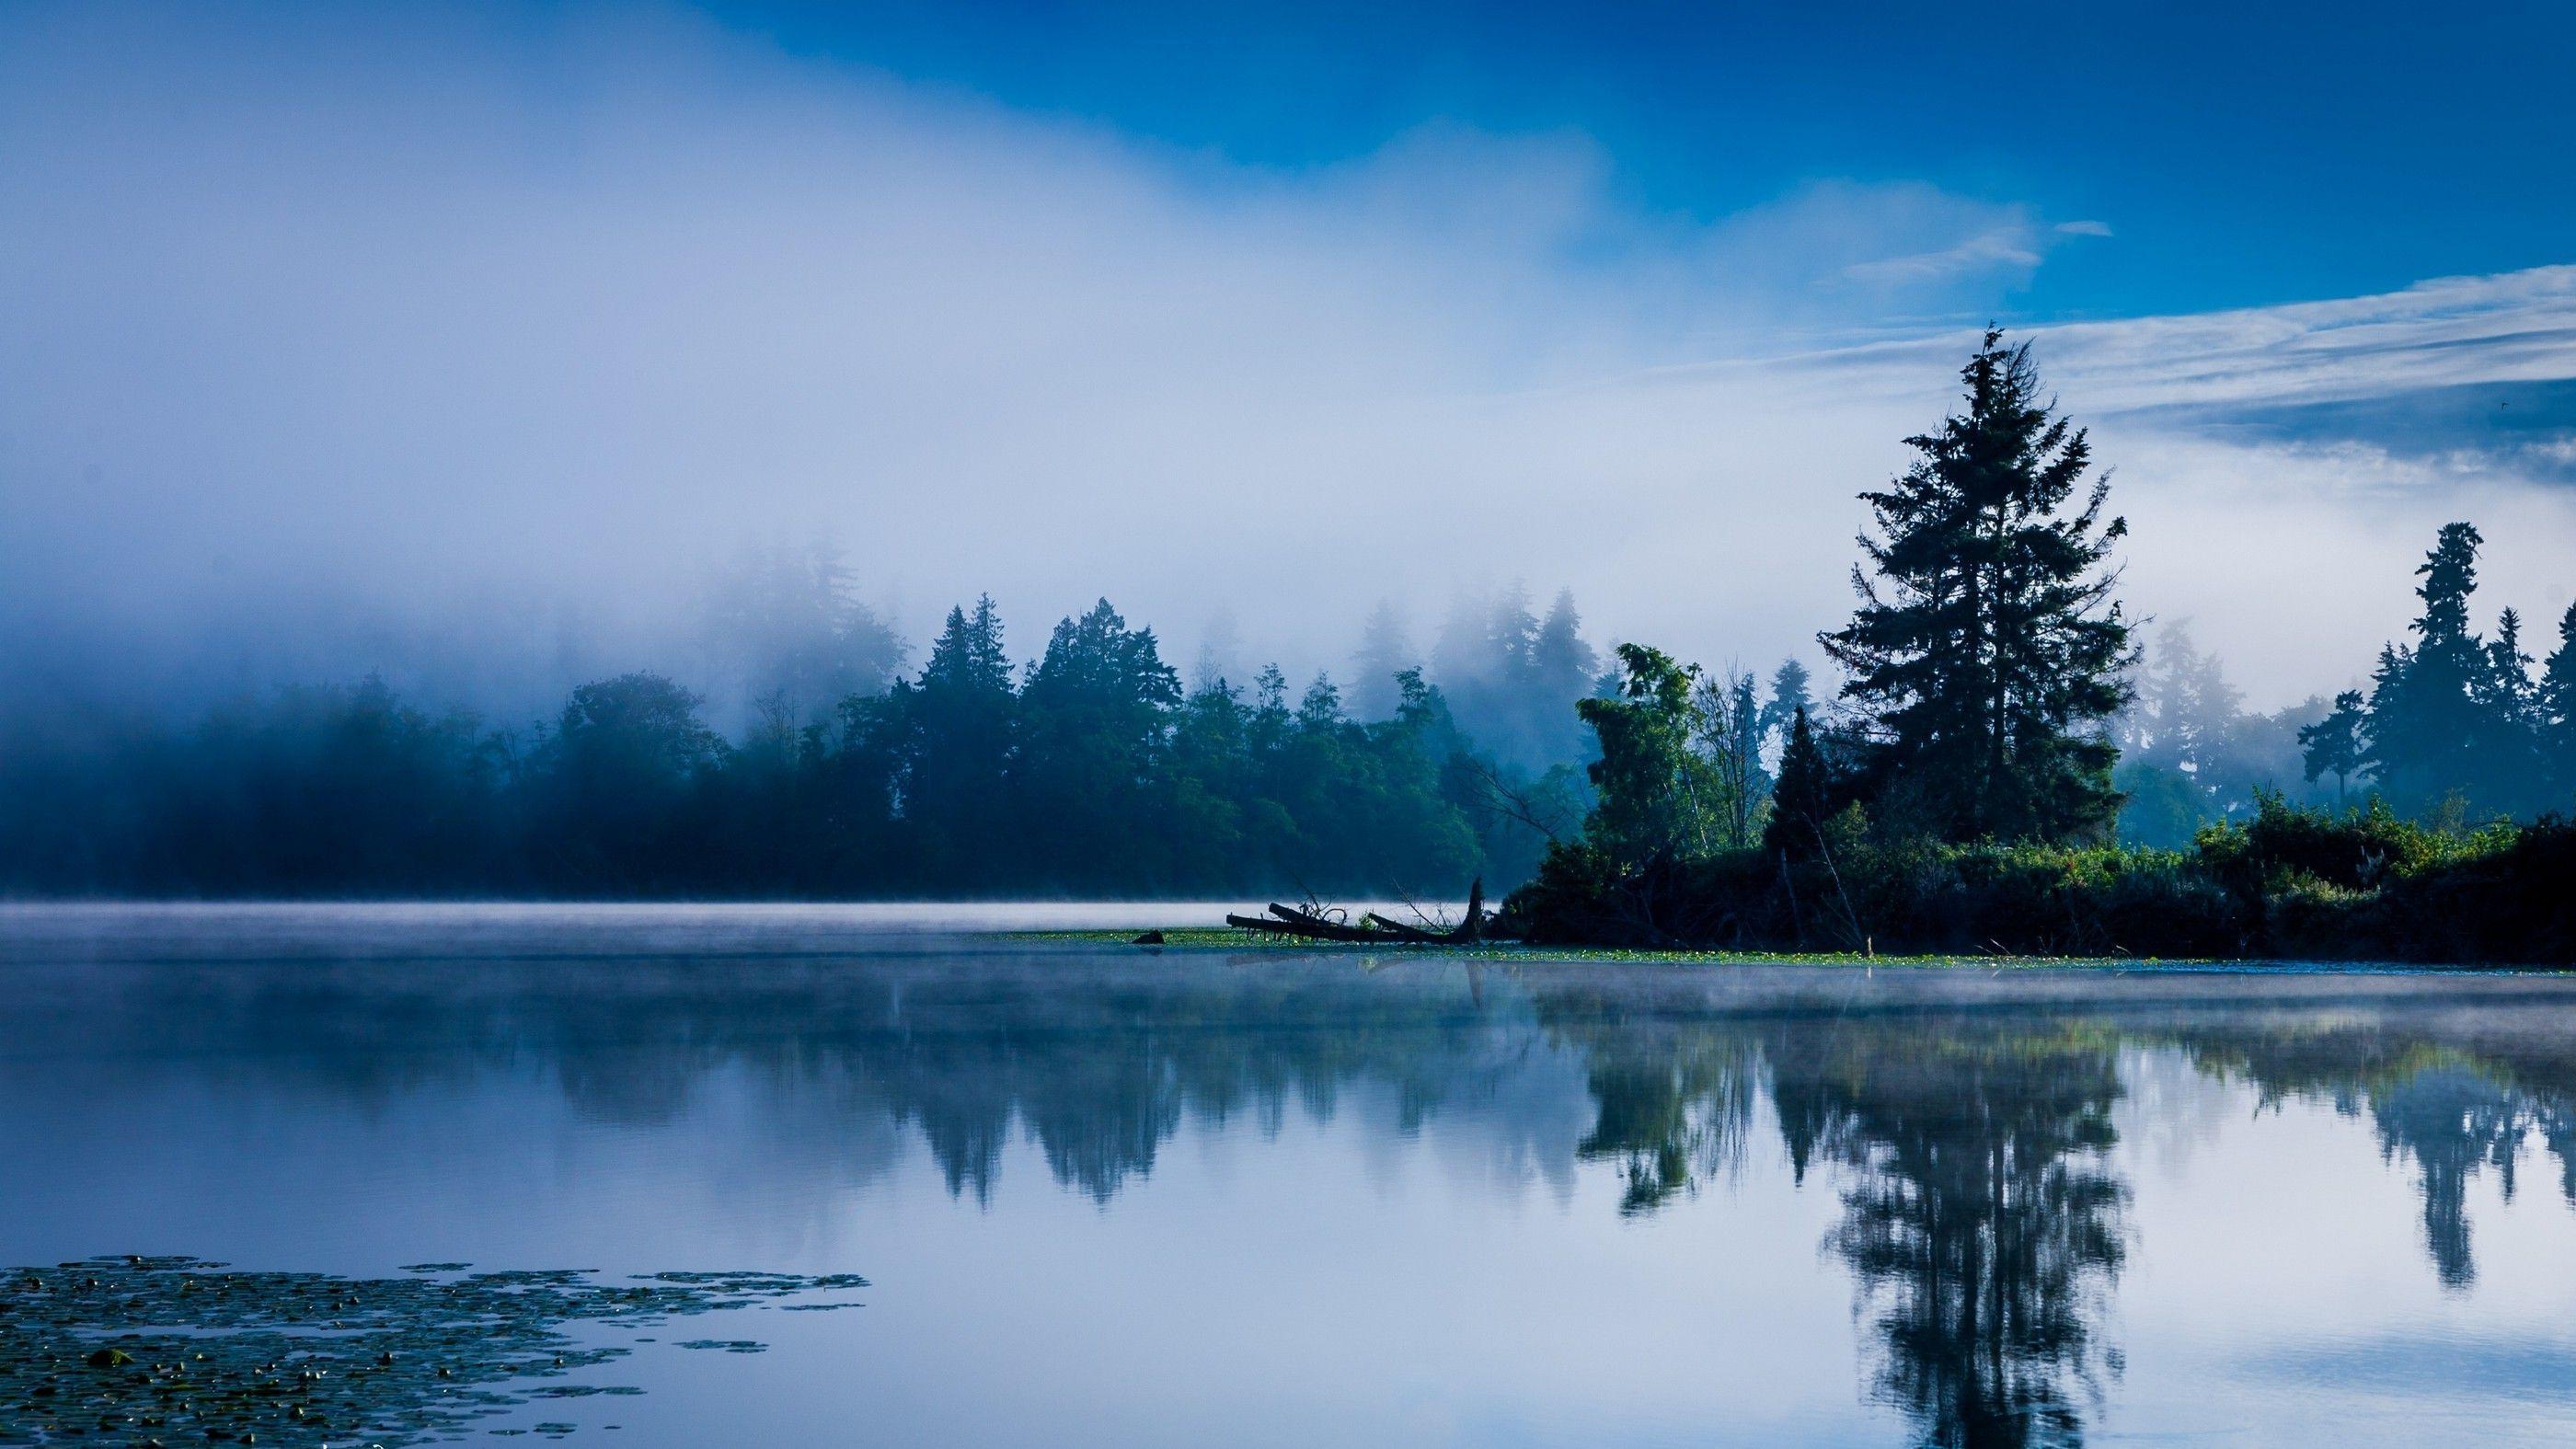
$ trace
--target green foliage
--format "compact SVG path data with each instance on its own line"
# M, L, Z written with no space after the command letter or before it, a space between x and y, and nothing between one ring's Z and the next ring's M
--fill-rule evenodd
M1515 584L1488 598L1462 597L1441 630L1427 670L1449 700L1461 728L1497 760L1523 774L1538 775L1555 765L1585 761L1586 732L1569 707L1590 692L1601 661L1581 632L1581 619L1570 593L1559 592L1543 617L1533 612L1527 591ZM1361 653L1372 669L1384 669L1386 631L1373 620ZM1382 688L1383 677L1363 677L1364 689Z
M1385 714L1354 720L1328 677L1292 701L1284 675L1265 669L1250 695L1219 677L1184 695L1151 630L1131 627L1106 600L1057 626L1025 672L1014 669L990 598L950 611L917 676L813 718L790 687L769 690L740 739L728 743L705 721L701 695L660 674L637 673L585 684L529 740L492 730L470 714L425 714L373 678L353 689L294 690L226 706L186 733L145 727L73 749L0 749L0 881L23 888L260 895L514 894L880 897L1024 894L1458 893L1479 875L1502 886L1532 871L1551 834L1570 834L1590 800L1571 765L1533 776L1496 760L1458 726L1443 695L1411 667L1396 671Z
M2571 603L2558 624L2559 643L2546 662L2535 702L2542 776L2556 803L2576 805L2576 603Z
M2027 353L1991 332L1964 372L1969 405L1936 433L1907 440L1921 458L1889 488L1863 495L1875 515L1853 623L1821 640L1850 674L1842 692L1865 711L1860 726L1820 732L1803 706L1804 672L1782 669L1771 705L1787 723L1760 851L1748 850L1698 782L1737 778L1751 681L1699 685L1701 727L1686 725L1697 672L1645 646L1623 645L1620 690L1580 707L1601 741L1597 802L1582 842L1558 845L1508 906L1509 920L1542 942L1766 949L1830 948L2215 955L2276 951L2422 959L2457 950L2475 959L2561 959L2568 939L2562 824L2468 826L2468 821L2566 785L2576 751L2576 608L2560 624L2561 645L2536 681L2512 610L2485 641L2468 627L2479 535L2466 523L2446 527L2423 568L2414 642L2384 649L2374 688L2260 717L2180 624L2166 626L2142 699L2124 681L2136 658L2104 564L2123 524L2102 518L2107 486L2098 476L2075 506L2091 465L2086 439L2041 399ZM2382 794L2341 812L2291 805L2269 772L2294 757L2306 784L2332 774L2339 803L2356 777L2373 777L2416 814L2403 817ZM2474 923L2447 914L2473 898L2487 911ZM2148 848L2108 847L2115 808L2123 836Z
M2372 889L2393 874L2411 874L2476 845L2397 816L2383 800L2374 798L2363 807L2340 813L2290 807L2277 793L2264 792L2253 820L2240 825L2214 825L2201 831L2196 842L2203 861L2226 878L2264 887L2291 876L2352 890Z
M1576 711L1599 739L1600 755L1588 772L1600 798L1585 827L1587 840L1615 860L1634 865L1683 850L1706 849L1709 821L1706 811L1715 786L1706 762L1693 749L1692 673L1657 649L1625 643L1617 651L1624 675L1616 696L1581 700Z
M1906 797L1908 815L1939 838L2071 841L2107 838L2119 802L2109 780L2117 749L2095 728L2128 702L2129 628L2110 596L2117 574L2103 567L2126 524L2103 516L2108 476L2092 478L2088 438L2042 400L2027 346L2007 348L1992 330L1962 373L1968 405L1935 432L1906 440L1921 457L1886 489L1864 493L1876 527L1861 539L1869 567L1853 577L1862 602L1849 626L1819 639L1849 676L1842 692L1868 712L1875 727L1873 772Z
M2471 627L2470 605L2482 537L2471 524L2446 524L2418 571L2421 610L2407 643L2383 648L2358 732L2362 741L2356 772L2368 772L2376 787L2407 811L2430 812L2455 795L2473 814L2536 813L2576 804L2576 775L2565 768L2566 710L2576 666L2568 641L2576 619L2562 621L2560 646L2536 681L2521 642L2521 619L2512 608L2502 611L2494 638L2481 638Z
M667 890L690 833L699 823L692 810L698 787L726 763L727 744L700 719L702 697L658 674L639 672L577 687L532 761L527 784L537 854L568 880L593 889Z
M1826 820L1832 815L1836 791L1829 766L1803 705L1793 710L1763 844L1766 850L1797 856L1811 855L1819 848Z
M1863 831L1828 829L1829 847L1804 859L1738 850L1631 871L1586 846L1556 851L1506 909L1534 942L1766 951L1845 950L2210 958L2214 956L2576 964L2576 827L2554 820L2450 833L2400 817L2381 804L2341 813L2293 807L2271 794L2250 822L2208 826L2191 851L1878 839Z

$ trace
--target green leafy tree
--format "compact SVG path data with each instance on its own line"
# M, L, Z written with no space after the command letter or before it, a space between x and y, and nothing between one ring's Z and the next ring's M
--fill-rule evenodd
M1772 783L1761 762L1761 709L1753 677L1746 671L1730 668L1724 675L1704 674L1695 679L1693 733L1700 753L1707 762L1715 793L1709 811L1719 826L1724 846L1740 849L1753 843L1757 817Z
M1616 650L1624 675L1616 697L1581 700L1578 715L1596 733L1601 756L1588 769L1599 799L1586 824L1586 840L1621 866L1634 866L1679 853L1704 850L1709 842L1704 803L1714 794L1706 762L1693 750L1693 673L1660 651L1643 645L1623 644Z
M2104 515L2108 476L2092 476L2089 442L2041 394L2027 346L2006 347L1995 330L1962 371L1967 405L1936 432L1907 439L1921 457L1887 488L1864 494L1875 528L1860 539L1869 567L1853 571L1861 604L1849 626L1819 638L1849 678L1843 689L1872 718L1872 767L1882 790L1896 790L1917 827L1949 839L2095 840L2108 835L2120 801L2109 777L2117 752L2100 727L2131 698L2123 674L2133 660L2129 627L2112 595L2118 573L2104 566L2126 523Z

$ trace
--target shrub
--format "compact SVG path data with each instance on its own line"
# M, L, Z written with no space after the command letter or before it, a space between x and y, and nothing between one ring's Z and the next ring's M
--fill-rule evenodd
M2576 962L2576 826L2559 820L2450 834L2402 821L2378 807L2338 814L2290 808L2271 795L2248 824L2204 829L2193 851L1843 839L1811 858L1751 849L1624 868L1601 851L1560 846L1509 904L1509 922L1538 942L1685 946L1755 950L1876 949L1884 951L2233 958L2256 956L2468 962Z

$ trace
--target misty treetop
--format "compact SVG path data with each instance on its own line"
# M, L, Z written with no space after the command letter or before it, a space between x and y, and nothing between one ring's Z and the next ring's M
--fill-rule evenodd
M1033 656L1016 661L992 598L952 607L917 663L828 547L757 549L707 590L699 679L725 694L715 707L685 679L642 669L581 684L548 716L516 731L401 697L378 678L230 702L188 725L16 715L0 720L0 882L18 889L221 894L917 895L1454 892L1479 875L1501 890L1546 866L1532 901L1633 925L1667 906L1801 942L1860 932L1868 860L1929 882L1948 869L2105 871L2134 884L2148 856L2082 856L2110 840L2217 856L2158 909L2177 922L2244 883L2235 830L2330 836L2384 855L2388 820L2414 820L2467 840L2482 821L2566 810L2576 799L2576 607L2561 616L2545 659L2512 608L2479 630L2476 528L2446 526L2416 573L2414 623L2385 647L2366 685L2262 714L2180 619L2135 643L2111 552L2124 533L2085 434L2043 396L2030 351L1989 332L1961 372L1962 401L1889 484L1867 492L1853 617L1818 640L1845 673L1822 689L1802 662L1706 670L1630 641L1603 664L1568 593L1539 610L1519 585L1459 597L1424 654L1392 602L1367 616L1347 676L1292 681L1275 663L1242 677L1219 628L1186 685L1155 635L1103 601L1056 623Z
M673 677L643 670L579 685L554 715L518 732L404 702L380 678L229 703L186 730L141 723L68 740L12 728L0 821L0 872L16 888L227 894L517 893L883 896L1226 891L1455 893L1480 874L1500 885L1527 875L1552 830L1569 829L1590 802L1577 754L1575 704L1595 681L1570 598L1537 619L1515 593L1477 604L1478 634L1446 655L1503 751L1487 746L1378 620L1368 631L1389 677L1360 680L1361 712L1326 675L1295 688L1275 665L1240 683L1217 675L1186 691L1153 630L1131 624L1106 600L1055 625L1034 659L1015 664L993 599L951 609L915 673L898 678L903 643L852 596L846 573L828 550L764 550L710 591L707 638L725 662L708 670L749 705L749 723L730 740L709 724L707 698Z

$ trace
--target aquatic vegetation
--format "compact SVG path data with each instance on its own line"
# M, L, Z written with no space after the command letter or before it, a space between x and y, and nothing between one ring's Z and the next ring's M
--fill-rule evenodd
M298 1445L419 1443L532 1401L641 1393L640 1388L567 1381L632 1351L574 1334L576 1324L636 1329L712 1312L773 1305L815 1309L858 1306L854 1301L781 1303L866 1286L857 1275L804 1276L761 1272L662 1273L614 1280L585 1269L473 1272L463 1263L409 1264L398 1277L354 1278L307 1272L250 1272L192 1258L125 1256L8 1270L0 1289L0 1443L37 1444L82 1440L139 1445L218 1442ZM686 1343L756 1353L751 1340ZM576 1426L548 1421L528 1431L559 1437Z

